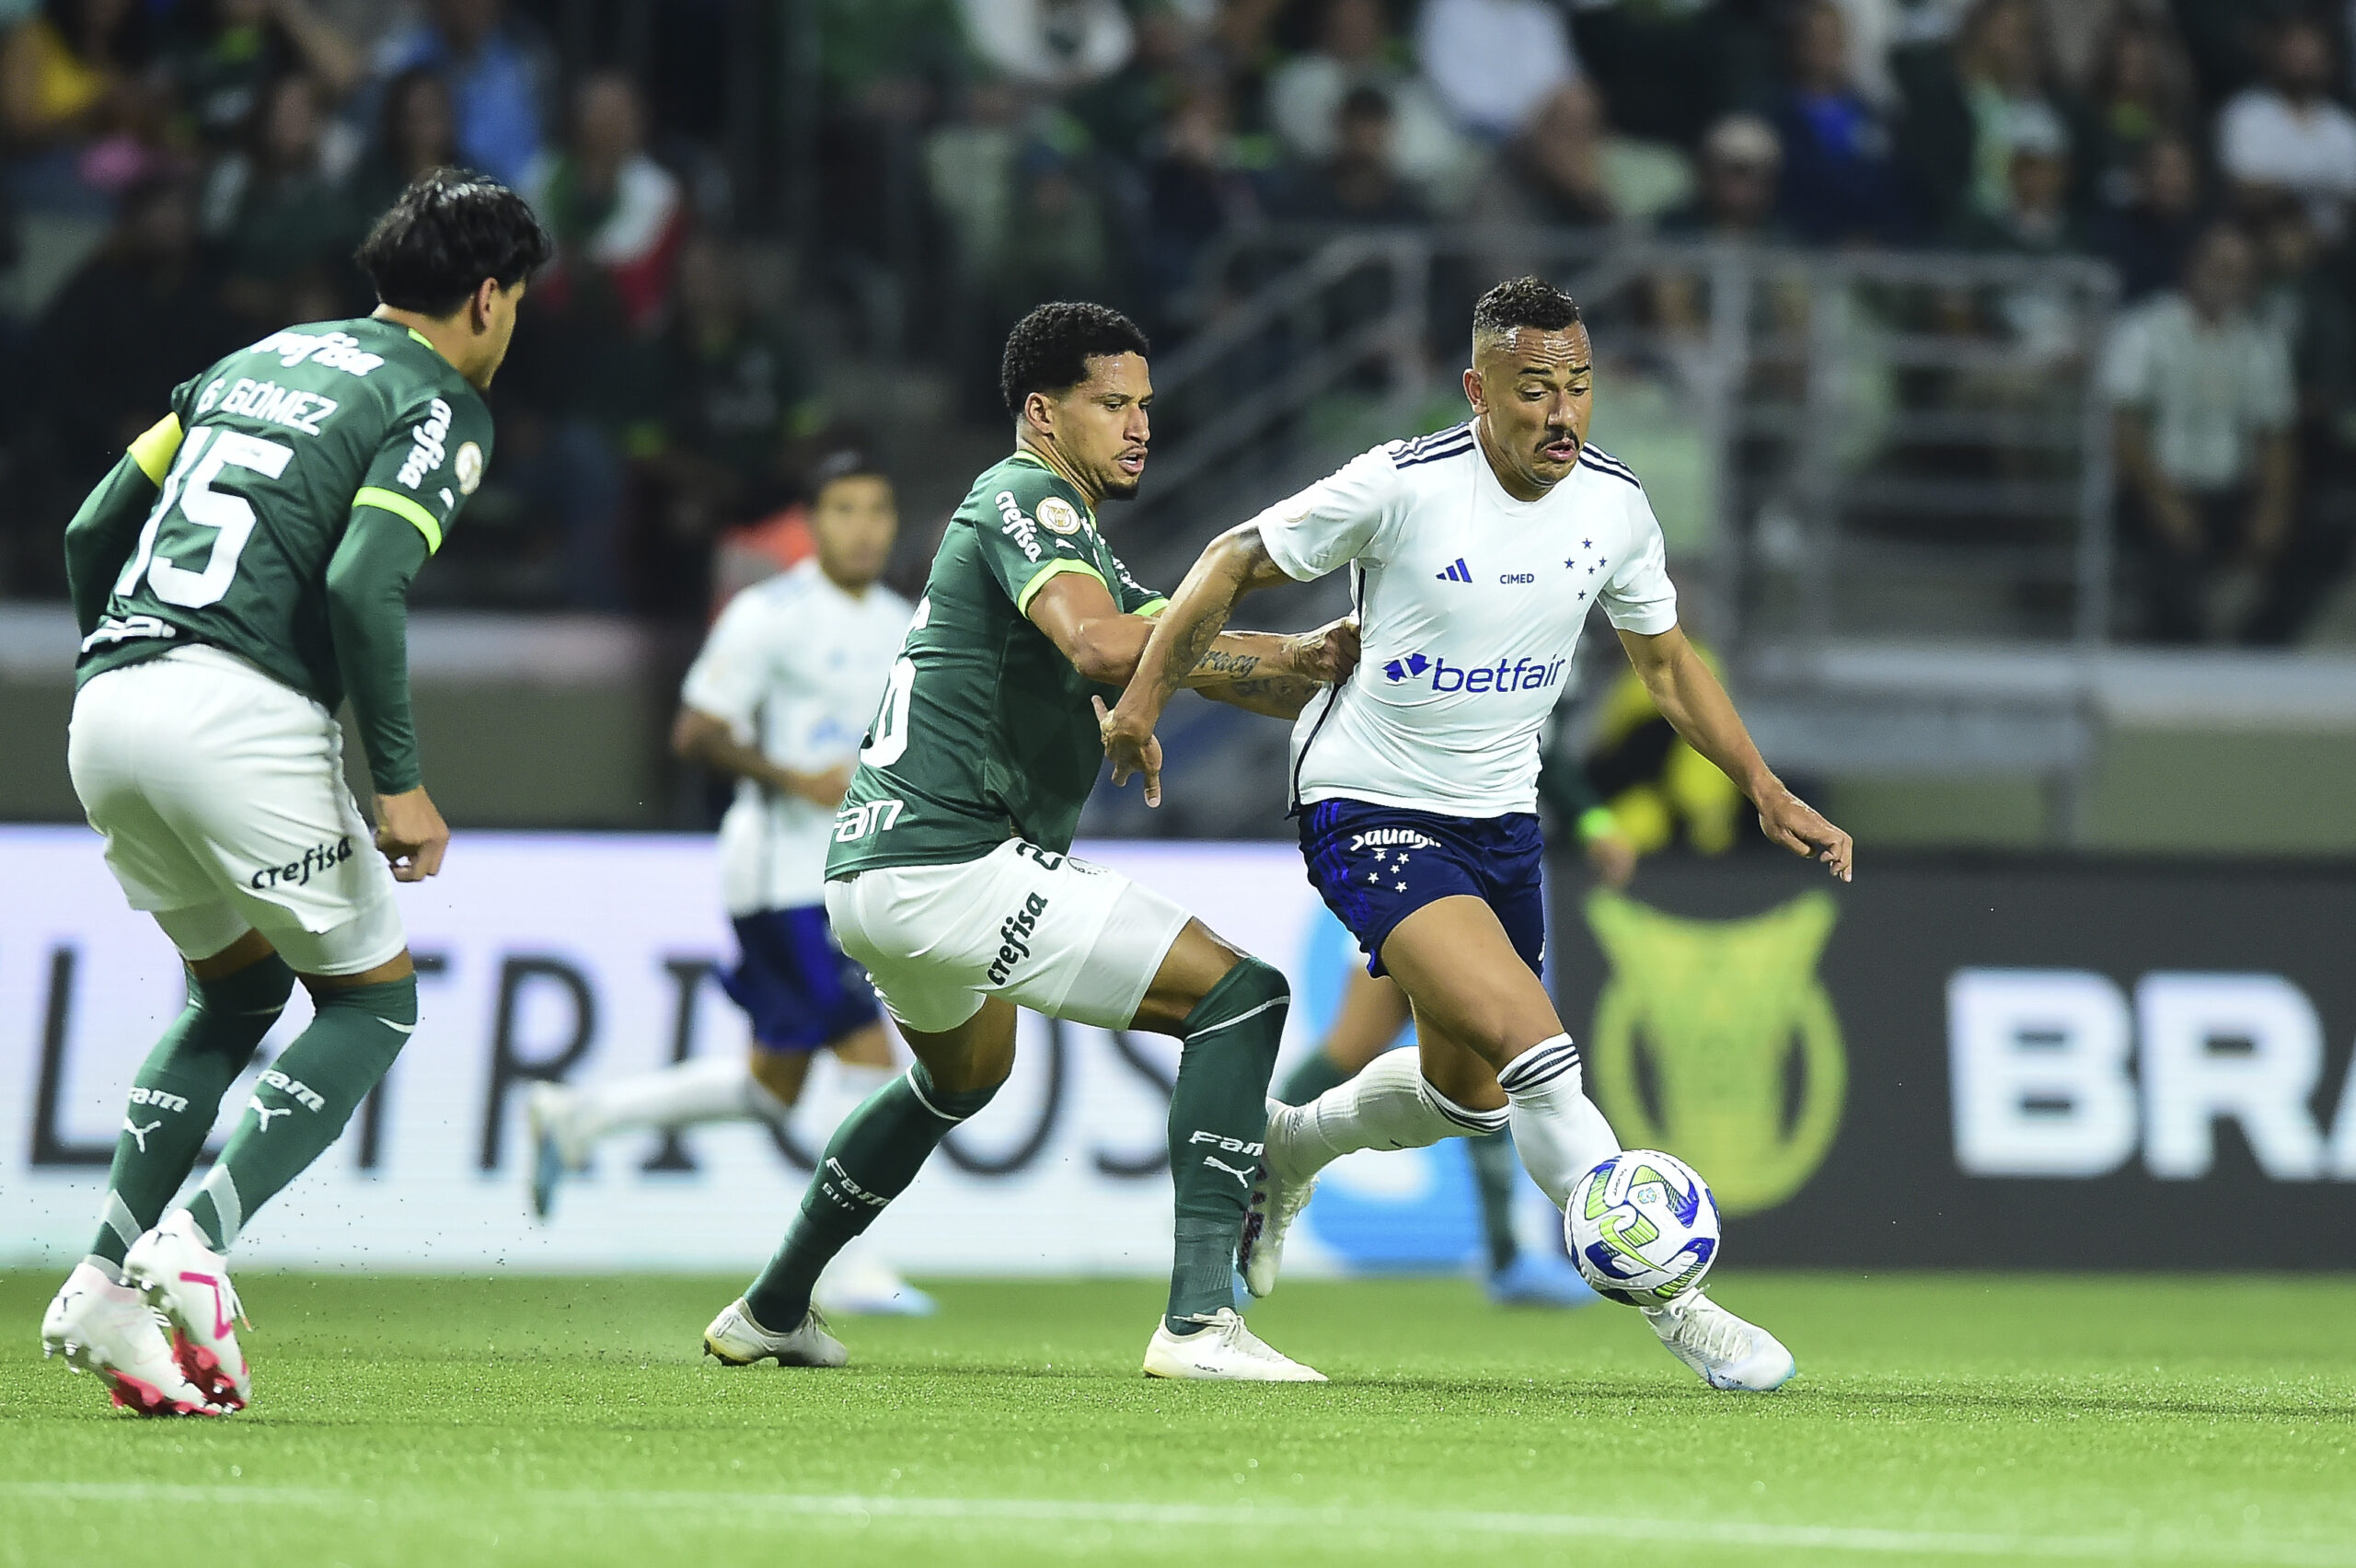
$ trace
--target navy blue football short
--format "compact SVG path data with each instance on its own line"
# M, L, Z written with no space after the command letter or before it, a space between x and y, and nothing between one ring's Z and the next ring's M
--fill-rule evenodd
M1300 813L1300 841L1310 880L1369 957L1369 974L1382 976L1381 946L1394 928L1412 913L1438 899L1461 895L1480 898L1494 911L1516 950L1533 973L1542 975L1544 951L1543 839L1537 815L1520 812L1493 818L1463 818L1334 798L1310 806Z
M741 950L738 964L718 975L722 988L748 1016L756 1046L778 1051L813 1051L879 1020L879 1007L865 972L836 944L822 905L762 911L733 919Z

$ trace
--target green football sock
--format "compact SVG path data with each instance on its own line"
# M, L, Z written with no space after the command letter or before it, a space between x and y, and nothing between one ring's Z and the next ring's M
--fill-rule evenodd
M1266 1093L1288 1008L1289 989L1281 973L1257 959L1246 958L1228 973L1190 1012L1182 1026L1184 1044L1168 1124L1175 1215L1173 1269L1165 1323L1173 1334L1195 1332L1199 1318L1233 1305L1233 1260L1266 1130Z
M1274 1092L1274 1097L1288 1105L1301 1105L1316 1099L1330 1090L1348 1081L1353 1075L1343 1068L1322 1046L1297 1065Z
M218 1163L186 1207L217 1249L227 1250L250 1216L327 1149L340 1135L352 1113L387 1071L417 1024L417 988L414 975L385 983L320 990L314 997L317 1010L312 1022L262 1076Z
M999 1086L960 1093L941 1090L921 1061L872 1094L838 1125L819 1161L796 1216L774 1257L745 1295L754 1322L775 1333L789 1333L799 1326L809 1309L811 1293L824 1267L910 1184L932 1151L954 1126L985 1107Z
M281 1013L294 987L295 974L274 952L258 962L214 980L188 977L188 1005L156 1043L134 1078L122 1129L116 1143L102 1222L91 1247L92 1257L119 1268L132 1241L159 1220L168 1202L191 1170L225 1095Z
M1492 1272L1501 1272L1515 1262L1519 1251L1512 1223L1513 1196L1522 1170L1509 1132L1499 1132L1468 1136L1463 1140L1471 1163L1481 1208L1484 1230Z

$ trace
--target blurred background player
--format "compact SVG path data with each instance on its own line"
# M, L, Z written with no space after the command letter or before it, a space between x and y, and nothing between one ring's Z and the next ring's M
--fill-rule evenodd
M326 1150L418 1027L418 984L392 885L437 874L450 834L423 787L409 694L406 600L410 582L484 478L493 434L485 391L503 362L529 276L549 259L550 241L521 198L491 180L445 168L422 177L378 222L356 256L382 301L371 316L277 331L177 387L167 416L134 442L69 525L64 544L82 642L68 753L74 785L132 906L152 914L188 967L188 1004L134 1077L97 1237L44 1315L43 1349L104 1378L115 1402L149 1415L243 1408L252 1381L232 1324L240 1309L222 1257L258 1209ZM183 1205L164 1213L201 1151L221 1104L301 979L315 1018L260 1076L219 1160ZM373 836L344 779L339 709L348 694L377 798Z
M892 1076L893 1054L867 974L837 946L823 906L824 866L836 813L912 612L908 602L878 582L898 532L893 486L857 452L842 452L819 464L809 521L814 553L794 567L741 592L723 610L686 678L672 744L679 755L736 778L735 794L719 832L725 902L741 951L720 983L751 1022L751 1053L689 1059L660 1071L590 1085L538 1084L531 1095L534 1213L545 1220L562 1174L583 1170L596 1143L620 1131L669 1131L706 1122L753 1121L782 1125L803 1098L816 1051L830 1050L837 1062L832 1119L818 1126L805 1110L804 1131L823 1141L836 1121ZM934 1303L860 1248L836 1258L817 1294L826 1310L846 1313L930 1314Z
M1514 1209L1521 1174L1507 1131L1469 1136L1463 1140L1481 1212L1485 1263L1484 1288L1492 1302L1501 1306L1574 1308L1599 1299L1558 1245L1524 1247L1515 1230ZM1288 1105L1302 1105L1350 1079L1387 1051L1404 1045L1401 1036L1413 1023L1411 1005L1394 980L1365 970L1352 971L1332 1026L1314 1051L1299 1062L1271 1094ZM1578 759L1563 747L1559 732L1539 776L1539 793L1561 823L1573 825L1596 881L1614 890L1624 888L1634 871L1638 851L1597 792Z

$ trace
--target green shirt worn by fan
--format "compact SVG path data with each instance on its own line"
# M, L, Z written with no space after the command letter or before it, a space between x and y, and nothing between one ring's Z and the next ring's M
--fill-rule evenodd
M359 318L288 328L230 355L173 391L170 411L84 503L83 514L135 515L150 487L161 487L120 573L75 588L83 639L76 682L194 643L222 648L334 711L349 693L376 790L390 794L417 788L420 777L408 692L404 603L409 579L424 556L438 550L457 512L479 485L491 453L492 420L481 396L422 335L392 321ZM369 583L340 607L329 583ZM408 527L361 526L371 513L399 519Z
M1126 614L1155 615L1167 601L1137 583L1097 530L1094 514L1077 489L1032 455L1020 451L981 474L950 523L838 816L826 870L831 879L881 867L962 862L981 858L1013 836L1057 853L1067 851L1104 757L1091 696L1114 697L1117 688L1089 681L1026 615L1034 597L1059 573L1078 572L1099 578Z

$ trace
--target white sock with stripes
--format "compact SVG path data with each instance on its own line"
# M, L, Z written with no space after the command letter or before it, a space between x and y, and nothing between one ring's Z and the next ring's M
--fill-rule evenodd
M1282 1172L1292 1181L1305 1179L1342 1155L1367 1148L1393 1149L1426 1147L1446 1137L1500 1130L1506 1125L1506 1111L1474 1112L1456 1104L1424 1080L1416 1051L1411 1047L1388 1051L1352 1078L1301 1107L1288 1108L1271 1119L1269 1158L1281 1161Z
M1622 1147L1603 1115L1583 1093L1583 1072L1577 1050L1566 1033L1539 1043L1509 1064L1498 1078L1507 1094L1514 1145L1527 1170L1559 1209L1564 1206L1573 1187L1585 1173Z

